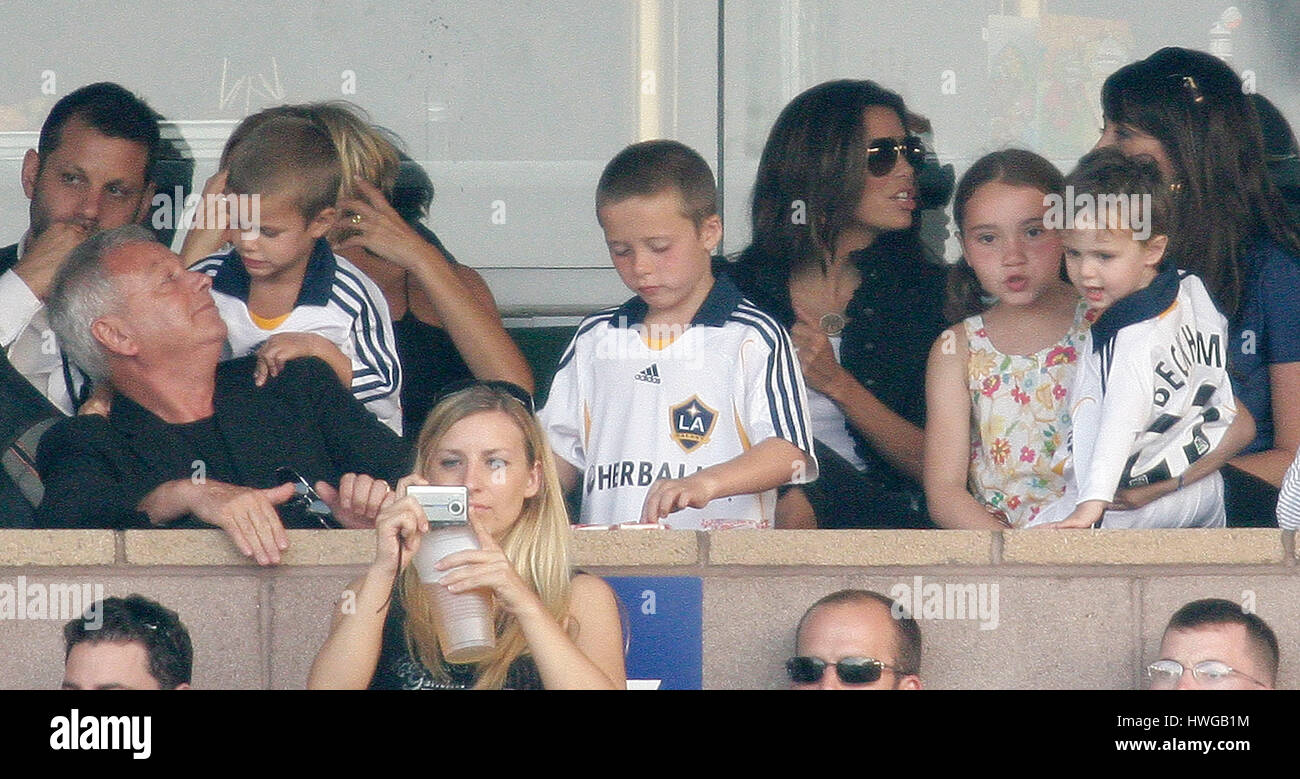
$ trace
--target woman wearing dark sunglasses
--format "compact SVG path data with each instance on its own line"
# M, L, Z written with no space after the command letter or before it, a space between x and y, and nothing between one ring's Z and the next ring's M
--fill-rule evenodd
M1115 146L1128 155L1146 154L1154 159L1174 193L1177 229L1171 234L1168 252L1180 267L1198 274L1230 323L1228 358L1233 391L1256 420L1256 439L1223 470L1228 524L1271 524L1278 491L1300 441L1300 235L1268 173L1259 120L1239 77L1223 60L1202 52L1169 46L1108 76L1102 91L1104 125L1098 146Z
M568 563L569 525L550 450L523 390L496 382L474 385L443 397L430 414L417 442L417 473L405 478L377 518L377 554L369 570L351 584L308 679L309 688L399 689L482 688L617 689L626 687L620 614L612 591L599 577L572 573ZM490 590L496 628L496 649L478 664L448 664L439 648L433 600L411 563L430 524L418 502L404 493L411 484L464 485L468 490L468 516L482 549L451 554L438 566L448 571L441 581L450 591Z
M906 111L901 97L869 81L840 80L820 84L799 95L781 112L764 147L752 196L752 244L741 253L732 272L748 298L790 328L808 388L821 475L816 483L786 490L777 506L778 527L930 527L920 481L922 464L925 366L929 346L945 327L942 309L945 276L939 266L926 262L915 227L918 198L916 172L925 155L923 144L905 130Z

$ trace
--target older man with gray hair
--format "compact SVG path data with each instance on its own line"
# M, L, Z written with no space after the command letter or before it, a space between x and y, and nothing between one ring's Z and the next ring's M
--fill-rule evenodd
M49 302L50 320L68 355L98 382L110 383L115 393L108 416L91 414L60 421L42 439L36 462L46 489L37 513L38 527L85 527L215 526L224 529L243 553L263 564L278 562L288 543L284 526L328 527L332 520L352 528L371 524L392 483L409 470L409 452L402 440L358 403L324 363L314 358L292 361L281 374L259 387L254 382L255 356L221 362L227 331L210 295L210 277L184 269L179 258L142 228L131 226L99 233L74 249L58 276Z

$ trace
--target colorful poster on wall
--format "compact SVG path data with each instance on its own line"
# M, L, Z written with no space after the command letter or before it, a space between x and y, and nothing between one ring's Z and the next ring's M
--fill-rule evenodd
M1096 143L1101 125L1100 87L1109 74L1133 59L1133 35L1128 21L1074 16L1046 15L1033 17L989 16L986 30L989 87L990 149L1011 146L1030 148L1052 159L1076 159Z

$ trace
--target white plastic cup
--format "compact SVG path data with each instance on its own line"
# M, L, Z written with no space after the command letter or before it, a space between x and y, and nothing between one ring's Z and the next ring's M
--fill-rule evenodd
M454 594L439 583L447 571L438 571L434 566L447 556L459 551L480 549L478 542L471 526L463 525L433 526L423 539L413 561L422 583L431 593L435 610L435 624L442 653L447 662L457 664L476 663L486 658L495 647L495 632L491 614L489 594L483 590L473 590Z

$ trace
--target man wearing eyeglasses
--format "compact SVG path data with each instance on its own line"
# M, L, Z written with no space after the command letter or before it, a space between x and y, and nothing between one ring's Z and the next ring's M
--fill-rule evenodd
M1225 599L1203 599L1186 604L1173 615L1162 638L1159 658L1145 669L1152 689L1274 689L1279 656L1277 639L1271 628L1257 615L1243 611L1239 605Z
M805 612L796 631L796 656L787 661L786 667L793 689L921 689L920 669L921 637L919 626L915 620L905 615L895 620L893 614L893 600L879 593L866 590L842 590L821 598Z

